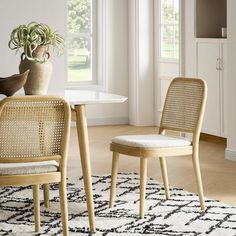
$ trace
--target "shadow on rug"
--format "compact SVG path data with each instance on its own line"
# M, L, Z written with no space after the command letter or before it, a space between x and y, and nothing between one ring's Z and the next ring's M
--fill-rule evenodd
M147 181L146 200L146 210L145 219L138 219L139 205L139 175L132 173L123 173L118 175L117 184L117 195L114 208L110 209L108 207L110 180L110 175L98 176L93 176L93 183L95 210L96 232L94 235L108 236L117 235L157 235L178 236L182 235L195 236L199 235L226 236L236 235L236 208L227 205L215 200L206 199L206 212L201 212L197 195L177 188L171 188L171 200L165 200L164 190L163 185L151 179ZM33 235L34 225L34 220L32 198L32 191L30 187L0 188L0 235ZM69 227L70 235L89 235L88 220L86 206L86 199L84 195L82 178L79 179L69 180L67 189L69 217ZM56 184L50 186L50 208L46 209L41 201L41 227L42 233L37 235L61 235L61 221L60 214L58 186ZM41 190L41 199L43 199L43 194Z

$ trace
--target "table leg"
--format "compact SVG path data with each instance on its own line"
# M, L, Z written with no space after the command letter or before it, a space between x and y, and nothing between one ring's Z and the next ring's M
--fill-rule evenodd
M76 116L76 122L78 138L79 142L80 152L81 161L83 176L84 184L88 214L90 229L93 232L95 232L94 208L93 198L92 187L91 173L90 160L89 146L88 137L87 121L85 113L85 105L77 105L75 106Z

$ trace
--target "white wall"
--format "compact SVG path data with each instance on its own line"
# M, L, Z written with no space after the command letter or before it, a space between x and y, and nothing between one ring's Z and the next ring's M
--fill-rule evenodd
M6 76L11 74L18 73L18 67L20 60L20 54L15 55L15 51L11 51L8 47L8 43L12 29L16 27L21 24L27 24L32 21L35 21L49 24L53 29L57 30L63 35L65 35L66 29L65 15L66 13L66 1L62 0L41 0L40 2L35 0L19 0L15 1L11 0L1 0L0 3L1 14L0 15L0 45L1 63L1 67L0 76ZM52 92L62 90L64 85L64 81L66 77L65 65L65 61L64 57L52 57L51 61L53 62L54 68L52 79L50 83L50 87L49 92Z
M8 47L9 36L12 29L20 24L26 24L32 21L46 23L63 35L66 36L66 18L67 0L42 0L38 1L34 0L0 0L0 7L1 11L0 18L0 45L1 65L0 76L2 77L10 75L18 72L18 67L20 60L20 55L10 50ZM108 81L108 92L116 93L122 95L128 96L128 17L128 0L108 0L108 33L107 56L108 65L107 69ZM128 102L124 104L108 105L95 105L88 108L87 115L90 122L94 124L115 123L128 123ZM53 93L62 94L64 87L64 83L67 78L66 61L66 53L60 57L52 56L51 60L53 64L53 73L49 88L49 93Z

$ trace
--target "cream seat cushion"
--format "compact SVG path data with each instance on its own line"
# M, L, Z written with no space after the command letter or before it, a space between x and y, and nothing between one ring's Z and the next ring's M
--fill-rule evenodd
M187 146L191 145L191 141L185 138L163 135L128 135L126 136L118 136L112 139L112 143L130 146L132 147L147 148L161 148L176 147L180 147Z
M34 162L20 163L1 163L0 166L0 175L16 175L33 174L46 173L50 172L54 172L58 171L59 164L55 161L54 160L52 161Z

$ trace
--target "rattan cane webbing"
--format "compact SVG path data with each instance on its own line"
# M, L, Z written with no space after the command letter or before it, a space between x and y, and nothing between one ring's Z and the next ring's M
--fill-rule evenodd
M179 130L185 132L194 132L200 116L202 104L203 104L203 99L205 95L205 84L202 80L198 79L181 78L177 78L172 81L168 90L163 111L161 126L164 129L168 129Z
M25 100L15 100L5 103L0 115L0 158L15 157L38 157L56 155L60 155L60 149L64 127L64 105L62 100L51 99L45 100L35 99L32 101Z

